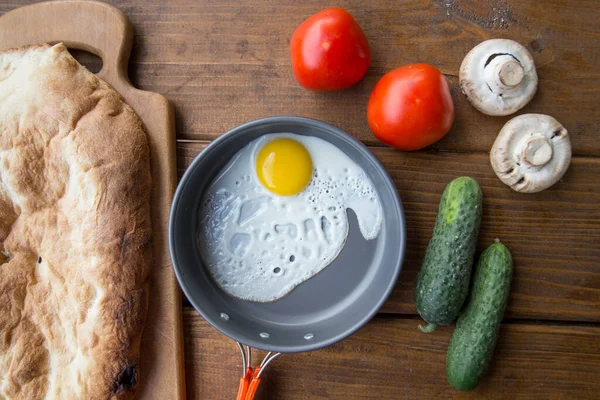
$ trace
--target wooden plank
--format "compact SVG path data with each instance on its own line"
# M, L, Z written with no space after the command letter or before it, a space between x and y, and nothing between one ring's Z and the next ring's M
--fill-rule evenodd
M153 1L119 0L117 5L133 20L136 36L132 62L132 81L139 87L166 95L178 112L178 135L182 138L211 139L237 125L259 117L292 114L316 118L336 125L372 145L378 144L370 132L365 117L369 94L376 81L388 70L413 62L427 62L440 68L448 76L456 105L456 120L451 133L433 148L488 152L499 130L509 117L488 117L474 110L459 92L456 75L462 58L475 45L486 38L499 37L515 39L529 47L539 68L540 88L533 101L521 112L539 112L553 115L572 133L574 154L596 156L600 155L600 143L595 136L599 129L600 109L596 106L600 93L600 28L595 0L576 1L556 0L539 1L411 0L400 3L390 0L373 2L338 1L335 5L347 8L360 23L369 39L373 55L372 66L364 81L349 90L333 93L314 93L305 91L295 82L290 68L288 42L296 26L313 13L332 4L324 1L302 2L287 0L275 3L263 1ZM13 0L8 4L0 4L0 14L27 1Z
M398 284L382 311L390 313L414 314L413 289L423 255L431 234L441 194L446 184L456 176L469 175L477 179L484 193L484 212L479 243L479 252L499 237L509 248L514 256L515 270L512 291L507 313L508 317L558 320L600 321L600 214L600 160L591 158L574 158L571 167L563 179L552 188L537 194L521 194L514 192L498 180L490 166L487 154L434 152L405 153L385 148L372 148L375 154L388 170L397 185L405 210L407 225L407 255ZM204 143L178 143L178 169L180 176L196 154L204 148Z
M532 323L509 323L502 326L499 340L490 369L478 388L468 393L458 392L448 384L445 375L445 358L453 327L444 327L431 334L423 334L416 329L419 322L416 318L377 317L355 335L331 347L308 353L283 355L274 361L265 371L257 399L398 399L402 398L439 399L501 398L532 399L596 399L600 388L600 382L597 378L600 365L600 326L543 325ZM190 398L234 399L241 371L241 357L235 343L210 326L192 308L186 308L184 315L185 344L187 355L187 390ZM255 362L263 356L254 352Z

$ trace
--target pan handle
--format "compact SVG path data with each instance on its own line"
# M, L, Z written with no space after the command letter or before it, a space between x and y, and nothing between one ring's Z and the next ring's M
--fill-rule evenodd
M0 18L0 49L16 47L34 43L54 43L63 42L68 47L84 50L95 54L103 59L103 67L98 75L106 80L106 76L114 74L121 75L125 73L131 49L133 34L131 25L126 16L116 8L110 5L94 1L66 0L44 2L18 8L8 12ZM127 80L127 76L118 76Z
M267 366L276 358L282 354L280 353L268 353L260 364L254 368L250 365L251 361L251 347L242 344L237 341L237 344L242 356L242 369L244 372L240 380L240 383L236 400L253 400L261 380L261 376Z
M260 378L256 377L254 377L251 382L245 397L245 400L253 400L257 390L260 383ZM259 368L261 367L256 367Z
M253 373L252 369L249 365L246 369L246 374L240 378L240 385L238 390L238 394L236 400L246 400L248 391L251 383L252 381L252 377Z

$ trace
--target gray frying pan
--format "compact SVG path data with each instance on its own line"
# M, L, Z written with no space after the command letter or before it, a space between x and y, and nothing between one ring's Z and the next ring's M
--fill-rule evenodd
M394 184L383 166L363 144L344 132L323 122L297 117L272 117L251 122L237 127L216 139L195 158L180 182L172 204L169 229L169 245L175 273L183 291L196 310L214 327L240 344L245 367L249 367L249 347L257 348L276 354L309 351L329 346L351 335L370 320L381 307L394 287L401 268L405 250L405 221L401 202ZM377 189L383 209L384 219L382 229L376 239L368 241L361 236L355 214L348 209L350 227L347 242L338 257L320 273L300 285L284 298L271 303L255 303L233 298L220 289L205 268L196 243L199 222L198 211L203 191L234 154L251 141L264 134L289 132L301 135L315 136L334 144L364 169ZM241 399L252 399L241 394ZM241 344L248 346L245 352Z

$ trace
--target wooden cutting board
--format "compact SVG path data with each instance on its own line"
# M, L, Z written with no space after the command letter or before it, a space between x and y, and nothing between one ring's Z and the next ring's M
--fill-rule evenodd
M140 399L180 400L185 398L185 380L182 329L181 294L172 269L168 248L168 221L170 206L176 183L174 114L166 99L161 95L136 89L129 82L127 68L133 37L131 25L125 15L117 9L104 3L76 0L67 0L34 4L13 10L0 17L0 49L42 42L51 43L64 42L68 47L84 50L100 56L103 61L103 68L97 75L111 85L134 109L144 122L150 138L153 186L152 205L153 231L153 270L148 317L142 340L141 361L141 385L138 392Z

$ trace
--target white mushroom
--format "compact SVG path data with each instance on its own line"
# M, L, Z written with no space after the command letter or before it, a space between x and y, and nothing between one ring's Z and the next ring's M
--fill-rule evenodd
M517 42L506 39L492 39L483 42L472 49L465 57L460 67L459 78L461 87L469 102L477 109L486 115L502 116L512 114L526 105L534 95L537 89L538 79L533 58L527 49Z
M491 164L499 179L516 191L526 193L533 193L541 191L555 184L564 174L569 166L571 158L571 146L568 131L555 119L545 114L524 114L511 119L504 126L499 133L492 148L490 155Z

